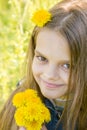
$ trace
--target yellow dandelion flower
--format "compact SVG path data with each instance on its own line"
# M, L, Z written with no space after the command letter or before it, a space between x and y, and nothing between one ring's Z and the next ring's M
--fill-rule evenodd
M25 125L24 114L24 108L20 107L22 108L18 108L15 113L14 117L16 122L18 126L24 126Z
M28 98L28 97L32 97L32 98L37 96L37 92L31 89L28 89L24 91L24 95Z
M25 102L24 97L22 92L20 92L16 94L13 98L12 102L14 106L19 107L22 105L23 105L24 100Z
M27 130L41 130L42 124L38 121L39 122L35 121L33 121L29 123L27 127Z
M17 108L15 112L14 117L16 121L16 124L19 126L23 126L27 129L25 130L40 130L43 123L46 122L50 121L50 113L48 109L46 107L42 102L40 98L38 96L37 92L35 90L27 89L26 91L17 93L13 98L13 105Z
M50 13L47 11L43 9L44 10L39 10L35 12L32 18L32 20L37 26L42 27L49 21L51 20L51 13Z
M48 122L51 120L50 114L48 109L44 106L43 107L42 111L43 117L44 119L45 117L45 121Z

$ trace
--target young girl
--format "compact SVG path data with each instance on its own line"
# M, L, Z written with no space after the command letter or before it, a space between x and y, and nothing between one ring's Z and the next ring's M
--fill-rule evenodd
M29 88L31 88L37 90L42 100L48 108L50 110L51 116L51 120L49 123L45 123L42 129L45 130L87 130L87 1L85 0L74 0L70 1L66 0L64 3L64 1L54 6L49 12L51 16L45 23L44 19L42 24L37 21L36 26L33 31L29 45L29 47L27 57L28 64L27 67L27 73L26 77L16 90L13 92L8 101L1 112L0 117L0 130L26 130L22 127L18 127L15 122L14 117L15 108L12 104L12 99L15 94L21 91L23 91Z

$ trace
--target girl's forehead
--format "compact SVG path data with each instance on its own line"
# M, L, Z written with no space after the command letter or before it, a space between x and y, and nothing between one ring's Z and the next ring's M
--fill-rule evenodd
M53 41L55 38L60 37L60 40L66 40L64 41L69 42L67 40L62 33L59 33L61 32L57 30L56 32L55 30L48 28L42 28L38 33L36 39L36 43L38 40L38 38L39 40L41 36L41 39L49 39L49 38Z
M52 46L55 47L55 46L59 48L64 47L65 49L67 45L67 48L69 48L69 44L67 39L58 31L57 32L51 29L45 28L43 28L38 34L36 38L36 46L38 44L42 46L44 46L46 43L46 47L47 45L50 49L50 46L54 45Z

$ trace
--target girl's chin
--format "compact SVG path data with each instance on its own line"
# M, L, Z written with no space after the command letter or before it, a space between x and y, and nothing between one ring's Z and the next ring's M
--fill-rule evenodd
M48 92L47 93L42 91L43 92L41 92L43 96L49 99L55 99L60 98L60 95L59 97L57 93L57 95L51 94Z

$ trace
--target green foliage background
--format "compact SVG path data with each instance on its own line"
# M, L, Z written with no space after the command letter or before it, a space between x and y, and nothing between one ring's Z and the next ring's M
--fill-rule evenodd
M24 61L29 40L31 34L34 26L30 19L32 14L35 10L39 8L43 8L48 9L60 0L0 0L0 106L2 106L10 94L16 87L17 82L23 77L24 65Z

